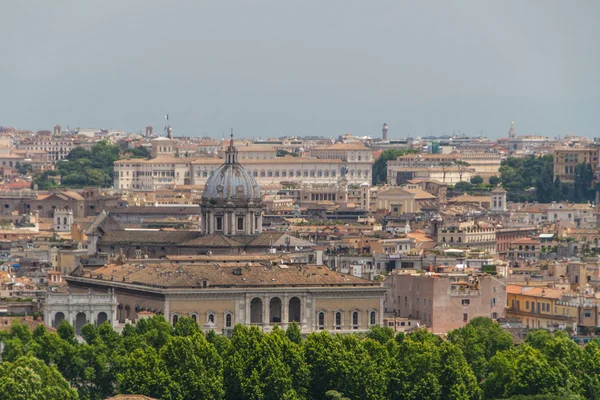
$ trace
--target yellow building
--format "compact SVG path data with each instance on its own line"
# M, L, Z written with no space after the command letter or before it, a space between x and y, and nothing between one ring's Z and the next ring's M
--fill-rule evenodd
M553 154L554 160L554 179L559 176L561 183L574 183L575 179L575 168L577 164L586 163L590 163L594 169L598 162L598 149L590 148L574 148L568 147L555 149Z
M578 322L578 306L573 303L561 301L565 292L561 289L512 285L507 285L507 318L519 318L522 324L530 328L559 329L564 329L568 327L576 329Z

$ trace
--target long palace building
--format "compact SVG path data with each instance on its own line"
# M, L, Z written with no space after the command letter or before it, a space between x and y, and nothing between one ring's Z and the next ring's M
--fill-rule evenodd
M372 183L372 154L370 149L360 144L347 144L337 143L325 148L313 150L314 156L306 156L294 157L290 156L276 157L274 148L271 152L263 152L263 157L241 157L240 162L261 185L286 181L303 184L310 183L336 183L343 173L349 184ZM114 188L138 191L149 191L181 185L204 185L209 177L223 162L221 158L205 157L196 158L186 157L175 157L175 143L169 138L152 139L152 159L126 159L115 162Z

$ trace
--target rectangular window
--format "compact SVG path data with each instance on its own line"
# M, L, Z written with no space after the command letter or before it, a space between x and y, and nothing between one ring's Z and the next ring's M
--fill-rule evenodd
M241 230L240 231L244 230L244 218L242 217L238 217L237 220L237 230Z
M590 318L591 316L591 312L589 311L585 311L584 313L584 317L586 318Z
M468 313L463 313L463 320L464 322L468 322Z
M465 306L470 304L470 299L462 299L462 305Z
M223 225L223 221L222 217L218 216L217 218L216 216L216 230L221 231L223 228L222 223Z

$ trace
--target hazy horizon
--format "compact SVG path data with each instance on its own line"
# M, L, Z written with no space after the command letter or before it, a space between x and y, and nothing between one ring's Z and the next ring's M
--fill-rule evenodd
M219 136L233 127L239 136L268 138L286 135L314 135L332 137L348 132L361 136L379 136L382 123L390 124L390 138L461 133L497 138L505 137L513 119L519 134L596 136L600 122L600 52L598 48L600 5L597 1L562 2L558 1L453 2L343 1L288 3L275 1L202 3L197 1L113 0L97 3L40 0L29 2L2 2L0 8L3 19L3 61L1 65L0 125L32 130L51 129L53 125L115 129L138 133L150 124L160 134L168 112L176 136Z

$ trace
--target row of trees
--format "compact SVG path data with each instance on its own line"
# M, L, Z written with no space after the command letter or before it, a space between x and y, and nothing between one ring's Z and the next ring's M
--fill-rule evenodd
M553 157L549 155L538 157L530 156L526 158L516 158L510 157L502 162L500 169L502 185L508 192L507 197L509 201L536 201L544 203L567 200L572 202L583 203L595 200L596 187L593 183L594 177L594 171L589 163L578 164L574 169L575 181L572 186L561 182L559 177L553 178Z
M111 144L106 141L100 141L92 147L89 151L81 147L74 148L69 154L66 159L57 162L57 170L45 171L34 176L32 184L42 190L54 187L59 186L58 182L51 177L60 177L60 184L64 186L78 187L89 186L112 186L113 182L113 170L114 162L119 159L120 150L118 145Z
M100 326L87 325L82 329L83 343L76 341L72 327L64 321L53 334L40 325L33 332L18 323L1 337L4 348L0 368L0 399L103 399L116 393L142 394L159 399L383 399L523 399L541 395L546 399L598 399L600 392L600 342L594 341L581 348L565 334L535 331L528 336L524 344L514 347L511 335L490 319L480 318L453 332L444 340L423 330L408 334L396 334L389 328L375 327L366 335L332 335L326 332L312 334L303 339L297 325L293 324L285 331L277 329L264 334L255 327L236 326L230 339L211 332L205 335L191 318L181 317L174 328L160 316L138 321L136 326L127 325L119 335L106 323Z

